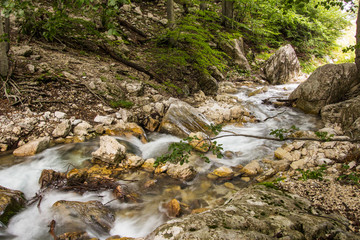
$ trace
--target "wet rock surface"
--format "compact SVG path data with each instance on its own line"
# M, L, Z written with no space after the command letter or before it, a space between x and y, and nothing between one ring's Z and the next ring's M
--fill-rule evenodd
M23 193L19 191L8 189L4 187L0 186L0 221L4 224L8 224L10 218L20 211L24 206L25 208L26 200Z
M25 156L29 156L34 155L46 149L49 145L50 141L50 137L43 137L31 141L20 147L16 149L15 150L13 153L15 156L21 156L19 157Z
M208 127L207 127L210 123L200 112L188 104L184 102L174 99L164 117L161 123L160 131L182 137L185 137L192 132L203 132L208 133L209 131Z
M197 214L193 214L179 219L173 220L159 227L151 234L146 237L146 239L213 239L272 239L279 238L300 239L332 238L333 239L360 239L360 237L346 231L346 221L335 217L329 216L319 211L314 212L309 201L295 195L291 195L278 190L270 189L263 186L254 186L239 191L222 206Z
M126 148L113 137L109 136L101 136L100 139L100 148L94 152L92 154L93 157L109 163L117 163L121 161L125 156Z
M101 202L95 201L84 202L70 201L61 200L53 204L53 209L58 227L61 231L66 232L84 230L88 227L99 233L105 233L109 232L115 219L114 215L109 208L105 207Z

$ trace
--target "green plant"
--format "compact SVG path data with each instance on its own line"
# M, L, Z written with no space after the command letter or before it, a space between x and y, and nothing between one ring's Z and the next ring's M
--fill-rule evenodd
M328 134L328 132L320 132L316 131L315 133L317 137L323 141L328 141L332 140L332 139L334 136L334 134Z
M271 129L270 135L273 135L281 140L284 140L288 135L293 133L299 130L299 128L298 128L294 125L293 124L290 128L286 129L282 128L278 129Z
M322 165L317 169L312 171L308 170L305 171L301 169L297 169L297 171L298 171L302 174L302 178L301 179L305 181L309 179L316 179L323 180L323 175L327 168L326 164Z
M123 100L119 100L115 101L110 101L109 104L111 107L116 108L120 107L123 108L131 108L134 104L134 103L129 101Z
M48 41L57 41L61 42L65 39L79 39L90 38L94 36L101 37L103 33L107 34L118 35L119 29L115 21L118 16L118 10L121 5L128 2L127 0L114 0L104 1L84 0L62 1L41 1L41 3L29 0L0 0L0 6L6 15L14 14L21 25L22 32L28 35L40 38L44 38ZM91 18L96 19L100 18L99 21L101 26L99 29L92 20L86 20Z
M258 183L258 185L262 185L267 187L270 188L277 189L278 191L279 187L277 186L277 182L278 184L279 182L284 180L286 178L284 177L280 177L273 180L274 181L266 182L262 182Z
M189 14L183 17L176 22L176 26L173 30L168 30L162 34L155 40L158 47L155 51L155 55L158 62L161 67L159 67L158 73L168 73L169 69L185 67L194 69L202 73L209 74L209 67L215 66L221 71L226 68L226 59L228 56L217 48L213 46L215 42L227 41L233 38L239 37L239 34L228 33L224 32L220 23L220 19L217 13L212 11L197 11L193 14Z
M340 30L349 25L349 21L346 17L347 13L341 11L336 7L328 7L320 6L319 1L292 1L291 5L289 1L267 0L237 0L235 3L235 15L233 24L235 28L239 29L250 44L259 51L264 51L269 46L273 48L277 48L284 44L291 43L301 59L308 59L313 56L317 57L321 57L327 54L331 48L335 46L337 38L342 34Z
M354 185L360 185L360 173L354 172L355 171L345 172L349 170L349 165L345 164L344 163L342 167L343 169L343 173L336 179L339 181L343 183Z
M194 137L188 137L183 139L179 142L175 142L170 144L168 148L168 153L161 156L157 158L154 164L155 167L162 163L168 162L177 163L183 164L188 162L189 157L191 156L191 152L195 150L195 147L190 144L194 139L199 141L198 145L203 143L202 141L206 141L211 139L205 139L201 141L196 136ZM222 158L223 156L221 151L223 150L222 145L217 143L216 141L212 141L210 146L207 146L212 153L212 154L217 156L217 158ZM221 130L221 125L209 125L209 129L213 130L213 132L216 136ZM209 158L203 153L199 153L198 156L206 162L209 162Z

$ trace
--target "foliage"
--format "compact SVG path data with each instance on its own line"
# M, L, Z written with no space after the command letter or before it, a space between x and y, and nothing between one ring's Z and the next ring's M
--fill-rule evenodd
M284 177L280 177L273 180L274 181L266 182L261 182L257 184L259 185L263 185L269 188L277 189L278 191L279 187L278 188L277 183L285 179Z
M301 169L297 169L302 175L302 180L307 181L305 180L312 179L316 179L323 180L323 175L325 170L327 169L325 164L323 165L322 165L317 169L312 171L308 170L305 171Z
M352 172L348 173L345 173L338 177L337 180L343 183L354 185L360 185L360 173Z
M119 100L115 101L110 101L109 104L111 107L116 108L120 107L123 108L131 108L134 104L134 103L129 101L123 100Z
M284 140L288 135L293 133L299 130L299 128L298 128L294 125L293 124L290 128L286 129L282 128L278 129L271 129L270 135L273 135L281 140Z
M224 32L220 24L221 22L220 17L214 11L201 11L199 10L193 14L189 14L177 20L175 29L168 29L155 40L158 47L156 50L156 57L161 67L162 73L168 73L168 70L173 68L186 67L192 68L202 73L209 74L208 67L215 66L220 70L224 70L226 66L225 64L226 54L214 47L212 43L224 41L240 36L239 34L235 34Z
M315 134L320 140L324 141L328 141L332 140L332 139L334 136L334 134L328 134L328 132L320 132L316 131Z
M209 127L210 131L216 136L217 135L222 131L223 125L221 124L213 125L215 124L210 124Z
M307 0L293 1L289 4L289 0L238 0L236 3L235 19L236 23L235 26L242 31L245 37L259 50L266 50L268 46L276 48L286 43L291 43L295 48L300 57L306 57L307 60L311 54L320 57L324 56L331 47L334 46L336 40L341 34L340 30L345 28L350 23L345 19L346 14L342 12L337 8L332 6L328 7L322 6L318 0Z
M36 2L28 0L0 0L0 6L6 15L13 14L17 17L17 20L20 24L22 32L28 35L46 39L48 41L60 40L66 37L81 38L88 37L94 35L99 37L102 33L118 35L114 19L117 17L117 10L122 4L127 2L127 0L115 0L105 1L83 0L61 1L42 1ZM95 22L98 21L97 25Z
M190 143L195 140L201 140L195 137L187 137L178 142L171 143L168 148L168 153L161 156L157 158L154 164L155 167L160 164L168 162L177 163L183 164L188 162L190 155L191 157L191 152L196 149ZM222 158L223 156L221 151L223 150L222 145L217 143L216 141L212 141L210 146L209 151L211 151L213 155L217 156L217 158ZM212 125L208 127L213 129L214 134L218 134L221 130L221 125ZM203 153L199 153L199 157L206 162L210 162L209 158ZM210 140L211 139L206 139L202 141ZM201 144L201 141L200 142L197 144Z

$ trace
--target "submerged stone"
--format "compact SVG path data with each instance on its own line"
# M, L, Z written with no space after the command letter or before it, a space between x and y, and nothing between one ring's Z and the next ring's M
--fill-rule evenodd
M86 202L70 201L61 200L54 203L52 208L55 214L55 217L57 224L62 231L67 232L75 232L82 231L89 227L93 230L99 233L108 233L110 230L115 219L114 214L108 208L98 201L90 201Z

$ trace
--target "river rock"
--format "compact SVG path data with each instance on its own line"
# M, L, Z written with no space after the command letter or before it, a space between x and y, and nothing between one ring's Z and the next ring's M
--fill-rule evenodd
M146 159L142 166L141 166L145 171L152 172L155 170L154 164L156 160L153 158L148 158L150 159Z
M29 156L34 155L46 149L48 146L50 142L50 137L46 136L48 137L44 137L33 140L18 148L14 150L13 155L18 156Z
M244 173L244 176L253 176L258 174L262 172L262 169L258 161L254 160L252 161L246 165L241 169L241 172Z
M117 141L114 137L106 136L101 136L100 139L100 148L94 152L92 154L93 157L109 163L116 163L123 159L124 159L126 150L125 146L124 146Z
M70 201L61 200L54 203L52 207L55 217L56 222L60 229L64 232L75 232L83 230L88 226L93 230L99 233L108 233L110 230L115 219L114 214L108 208L98 201L90 201L86 202Z
M334 104L330 104L321 108L321 117L325 122L334 123L339 123L344 130L351 130L354 136L359 137L360 135L359 128L357 128L360 122L360 95L359 97L354 98Z
M282 160L283 159L292 161L291 160L293 159L290 153L284 149L280 147L276 149L274 153L274 156L278 159Z
M74 131L73 129L75 135L79 136L83 136L88 135L89 131L92 127L93 126L88 123L89 122L84 121L80 123L74 127Z
M57 240L98 240L97 238L93 238L89 236L86 232L82 231L80 232L70 232L64 233L58 236L57 235Z
M177 179L186 181L190 181L194 179L196 175L196 172L194 168L187 163L181 164L183 165L177 164L171 164L173 163L169 164L168 163L166 173L171 177Z
M232 177L234 173L232 169L226 166L222 166L218 168L213 171L212 174L218 177L224 177L222 178Z
M190 133L189 137L193 139L189 142L189 143L193 148L201 152L205 152L204 153L208 152L212 143L211 142L206 134L202 132L198 132L196 133Z
M300 71L300 64L293 48L290 44L282 47L275 52L265 63L264 69L265 78L272 84L284 84L292 79L297 77Z
M66 117L66 113L59 111L55 111L54 116L59 119L62 119Z
M295 170L298 169L304 169L305 166L307 162L307 159L303 158L304 159L301 159L297 161L292 162L290 166L291 168Z
M211 133L207 126L211 123L198 111L194 108L188 104L184 102L179 100L173 99L173 100L162 121L160 127L160 131L171 134L181 137L186 137L192 132L200 132Z
M315 70L306 81L302 83L293 91L289 97L289 100L295 101L295 106L306 112L317 114L320 112L321 108L327 105L337 103L342 100L352 86L359 82L356 78L357 74L356 65L352 63L346 63L342 64L328 64L320 67Z
M110 116L104 116L98 115L94 118L94 122L99 123L101 123L105 125L111 125L113 123L114 119L114 117Z
M281 160L277 161L272 161L271 164L274 169L276 172L280 172L287 171L290 167L291 162L287 160Z
M4 187L0 186L0 222L1 222L6 225L8 224L10 218L18 212L25 206L26 202L26 200L23 193L19 191L8 189Z
M66 137L69 133L71 129L71 121L69 120L64 120L58 125L57 126L52 133L53 137L57 138L58 137Z
M129 168L133 168L140 167L145 161L142 157L132 154L126 154L126 158L124 159L122 164L126 167Z
M167 211L167 215L170 217L176 217L180 216L181 207L179 201L176 199L172 199L171 201L166 204L165 203L165 207Z
M285 239L317 239L322 238L326 239L331 236L335 239L359 239L359 236L346 231L346 228L341 217L332 215L331 217L325 219L326 214L321 212L318 216L310 214L312 207L309 201L296 195L285 194L281 191L263 186L253 186L239 191L228 200L224 205L198 214L194 214L173 220L160 226L145 238L147 240L157 240L164 239L168 240L183 239L205 239L209 240L226 239L274 239L278 238Z

